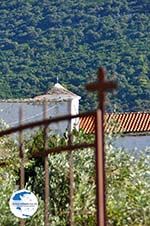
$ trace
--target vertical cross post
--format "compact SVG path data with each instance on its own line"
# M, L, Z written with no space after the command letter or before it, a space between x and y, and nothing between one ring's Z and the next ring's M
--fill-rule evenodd
M99 103L98 109L96 114L95 129L96 138L95 141L96 151L95 149L96 169L96 198L97 218L97 226L106 226L106 190L105 161L104 140L104 110L105 96L105 92L108 91L115 89L117 86L115 82L111 81L105 81L105 72L103 68L99 68L98 73L98 77L97 82L88 84L86 87L88 91L98 91Z

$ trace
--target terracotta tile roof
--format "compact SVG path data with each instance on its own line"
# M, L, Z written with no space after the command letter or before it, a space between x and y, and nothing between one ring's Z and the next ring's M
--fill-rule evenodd
M104 129L106 133L115 133L119 132L124 133L137 133L150 132L150 113L142 112L133 112L129 113L112 113L110 114L106 113L104 117ZM93 133L95 129L94 128L94 123L95 119L94 116L89 116L87 117L81 117L80 120L79 124L79 128L84 130L87 133Z

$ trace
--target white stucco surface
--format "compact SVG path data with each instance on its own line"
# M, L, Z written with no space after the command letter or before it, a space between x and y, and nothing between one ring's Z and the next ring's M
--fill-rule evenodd
M43 114L44 104L46 100L48 106L47 109L47 116L48 118L52 118L67 115L75 115L79 113L79 101L80 97L77 95L69 91L62 86L58 83L56 83L54 87L49 91L46 94L32 98L20 100L19 99L5 100L1 100L0 103L0 119L1 119L7 124L11 127L13 127L19 125L19 111L21 107L23 111L23 118L22 123L25 124L31 122L44 119L43 118ZM73 119L72 121L71 119L71 124L67 121L62 121L54 124L54 123L49 126L51 130L55 132L56 133L62 134L67 130L72 130L78 123L78 119Z
M115 139L114 144L117 147L121 147L130 151L137 150L137 151L141 151L148 147L150 148L150 135L146 135L134 136L124 135L126 136L120 137Z

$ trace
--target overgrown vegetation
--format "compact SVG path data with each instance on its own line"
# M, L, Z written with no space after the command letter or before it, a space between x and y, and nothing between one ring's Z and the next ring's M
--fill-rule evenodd
M131 153L127 153L120 149L116 150L111 144L110 140L107 137L106 146L106 164L107 186L107 225L114 226L130 225L135 226L146 226L150 225L150 195L149 197L150 189L150 154L149 150L146 151L137 158ZM94 150L90 149L85 150L80 150L73 152L74 166L74 179L75 183L74 188L74 199L75 221L76 225L84 225L95 226L95 181L94 158ZM50 188L50 219L51 225L58 226L66 226L68 223L69 197L69 166L68 161L69 157L67 153L66 153L49 156ZM8 201L13 191L17 189L16 185L18 181L19 159L18 161L16 144L7 139L1 138L0 143L0 149L5 150L9 148L10 151L8 160L5 166L1 164L0 171L0 213L1 211L0 225L5 226L12 225L16 226L18 221L11 213L8 206ZM37 212L31 220L27 220L27 226L43 226L43 187L44 181L43 160L42 158L36 159L31 158L32 153L40 147L43 152L43 136L41 132L38 132L30 141L26 142L25 148L26 152L26 157L30 158L26 163L26 187L34 192L39 198L40 207ZM91 141L93 137L77 131L74 135L74 141L79 142L87 140ZM62 138L52 135L49 138L49 146L61 144L66 142L66 137ZM0 163L2 163L2 157Z
M100 65L104 65L108 69L108 78L115 78L119 84L119 88L116 95L109 95L107 106L107 110L111 111L115 110L124 111L137 111L149 109L150 103L150 88L149 84L150 66L150 57L149 50L150 46L149 31L150 27L149 0L103 0L99 1L75 0L19 0L6 0L1 2L0 7L0 98L21 97L29 97L37 95L44 92L56 82L57 75L61 83L76 93L82 96L81 105L81 109L88 109L95 106L96 102L93 96L88 97L84 89L84 84L96 78L95 74L97 69Z

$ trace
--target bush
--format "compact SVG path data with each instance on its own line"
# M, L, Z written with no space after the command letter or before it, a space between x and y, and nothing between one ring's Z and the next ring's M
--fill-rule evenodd
M106 166L107 212L107 225L112 226L132 225L133 226L145 226L150 225L150 209L149 205L150 201L150 174L150 150L147 149L146 151L136 158L132 153L128 153L123 150L114 148L108 140L106 140ZM74 220L76 225L96 226L95 191L95 170L94 163L95 161L93 149L88 148L84 150L80 150L72 152L73 157L74 185L73 183L74 193ZM64 226L68 225L69 204L69 162L70 154L66 153L54 155L49 155L50 197L50 221L52 226ZM16 190L16 183L18 179L18 169L19 165L17 161L11 162L10 157L8 165L0 168L0 203L1 201L0 210L1 214L0 225L5 226L12 225L17 225L18 221L11 213L8 206L8 201L13 191ZM26 221L26 226L40 226L44 225L43 221L44 207L44 163L42 158L38 159L30 159L26 167L26 187L34 192L37 196L39 200L40 206L36 214L30 219ZM36 151L40 144L40 150L43 151L43 141L39 133L30 140L26 144L26 151L29 157L31 158L32 151ZM74 142L88 141L90 142L93 138L90 136L86 136L81 132L74 132ZM48 142L50 146L66 143L66 139L51 135ZM12 146L5 138L5 142L1 142L1 148L4 148L4 144L12 150ZM18 152L15 147L13 153Z

